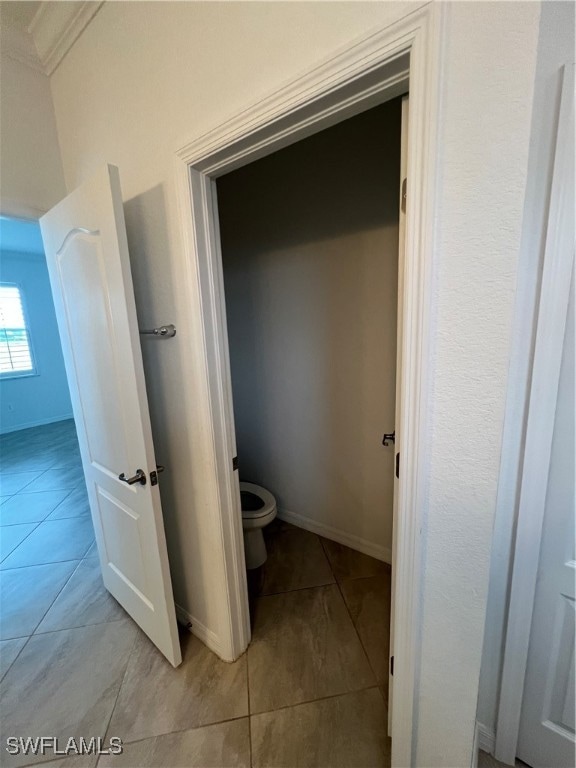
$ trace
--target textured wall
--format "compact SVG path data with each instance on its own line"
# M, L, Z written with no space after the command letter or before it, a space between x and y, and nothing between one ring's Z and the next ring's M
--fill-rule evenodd
M197 321L183 325L190 298L181 296L178 286L179 227L174 196L173 151L187 139L199 134L373 26L384 26L406 13L409 6L399 3L107 3L52 77L52 86L67 185L70 189L105 160L120 165L138 310L141 323L174 322L180 327L174 344L146 345L144 354L158 459L170 467L162 490L177 598L217 634L225 632L218 609L224 599L222 549L211 524L218 498L209 477L209 431L203 423L203 375L200 355L193 360L183 351L199 343ZM448 29L441 119L434 297L437 328L434 352L433 403L429 441L430 477L418 722L415 737L419 766L464 766L470 764L481 652L510 343L510 333L525 186L540 3L454 3Z
M439 206L435 368L430 451L431 459L422 645L419 729L427 734L426 747L418 748L418 766L466 766L462 740L472 741L477 702L469 698L469 690L478 685L488 578L489 555L497 490L515 292L526 179L540 8L537 3L514 3L455 3L452 8L446 66L442 137L442 185L438 193Z
M0 87L2 102L0 113L0 169L1 185L0 212L5 214L24 215L38 215L47 210L62 198L65 193L65 188L49 81L45 75L3 54L0 63Z

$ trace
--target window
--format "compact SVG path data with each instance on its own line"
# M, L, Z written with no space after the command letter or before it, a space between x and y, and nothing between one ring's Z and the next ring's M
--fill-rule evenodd
M25 318L20 289L16 284L0 283L0 376L29 375L35 372L29 333Z

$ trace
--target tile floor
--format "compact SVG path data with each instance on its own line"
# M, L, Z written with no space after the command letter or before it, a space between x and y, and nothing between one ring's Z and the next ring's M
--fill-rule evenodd
M509 766L498 761L491 755L481 750L478 752L478 768L509 768ZM529 768L526 764L517 759L515 762L515 768Z
M7 735L28 735L120 737L125 742L122 756L99 757L99 768L115 766L264 767L318 766L324 768L389 766L391 741L386 737L387 645L390 603L390 569L385 564L277 520L267 531L269 558L264 568L250 576L253 640L246 654L232 664L222 662L191 634L182 631L183 665L174 670L102 587L90 519L83 487L73 422L64 422L2 437L0 536L3 546L0 567L1 604L0 631L2 743ZM89 768L97 763L96 757L71 757L49 762L64 768ZM29 756L7 757L5 752L2 765L29 765L38 761Z

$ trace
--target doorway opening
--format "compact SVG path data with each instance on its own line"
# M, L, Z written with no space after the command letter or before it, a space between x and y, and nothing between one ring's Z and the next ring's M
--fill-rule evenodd
M407 97L396 97L221 177L216 182L240 492L252 623L250 702L271 710L339 696L342 708L380 710L379 722L384 723L388 693L393 509L394 505L398 274L401 207L402 119L407 117ZM390 750L376 724L373 734L362 733L363 743ZM267 551L253 549L252 537L263 533ZM307 626L307 633L293 632L293 626ZM370 695L357 694L378 686ZM272 510L266 492L274 497ZM261 506L252 503L261 494Z
M191 627L225 658L236 659L250 643L250 629L239 490L235 463L236 451L216 187L218 178L274 152L410 91L410 124L405 143L408 161L404 261L401 289L402 350L397 390L400 406L395 425L403 440L396 446L400 467L393 533L392 646L402 651L394 656L393 707L391 711L392 764L412 764L420 639L421 551L425 520L428 457L426 443L428 416L434 226L434 196L436 180L436 134L438 119L442 17L426 8L412 14L403 22L375 33L207 133L188 142L177 151L179 188L187 289L197 296L200 313L191 312L191 320L197 321L202 340L202 365L206 375L206 420L210 427L210 476L204 479L218 500L218 512L214 519L226 565L226 596L218 605L219 618L228 631L223 644L212 643L201 622Z
M43 245L38 222L0 217L1 256L0 279L0 401L1 405L0 444L0 526L2 586L2 612L0 618L0 637L13 663L30 636L113 620L122 611L99 584L99 565L95 551L93 528Z

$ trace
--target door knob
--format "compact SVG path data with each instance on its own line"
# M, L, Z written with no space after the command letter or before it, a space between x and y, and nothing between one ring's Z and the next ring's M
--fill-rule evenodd
M127 478L124 472L118 476L118 479L130 485L138 483L142 485L146 485L146 473L141 469L137 469L136 473L133 477Z

